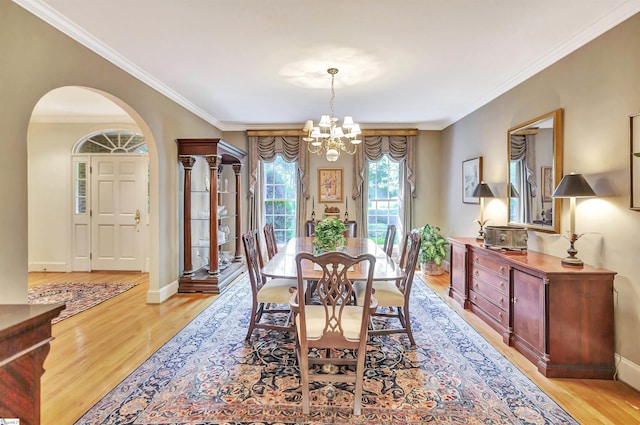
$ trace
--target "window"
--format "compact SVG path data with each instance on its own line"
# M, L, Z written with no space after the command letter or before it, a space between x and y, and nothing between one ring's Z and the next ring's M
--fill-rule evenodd
M265 223L269 223L273 224L277 245L283 245L291 238L295 236L296 222L296 192L297 184L296 180L297 172L297 167L295 162L288 163L283 160L281 156L277 156L275 162L263 163L263 171L265 211Z
M126 130L115 130L111 131L100 131L86 138L77 145L74 153L148 153L147 146L143 135L141 134Z
M398 226L399 220L399 179L400 163L392 161L386 155L376 162L369 162L368 171L368 221L367 225L368 229L368 237L373 240L379 245L383 245L388 224L392 224ZM398 239L397 232L394 245Z

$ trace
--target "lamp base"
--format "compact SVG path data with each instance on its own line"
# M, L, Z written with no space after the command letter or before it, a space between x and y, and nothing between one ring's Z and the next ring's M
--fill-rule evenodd
M561 263L565 265L578 267L582 267L584 265L583 261L578 258L574 257L567 257L563 259L562 259Z
M570 255L561 261L562 264L570 266L579 267L583 266L585 264L580 259L575 256L578 252L576 248L575 250L574 244L577 240L580 237L574 233L571 235L570 242L570 247L566 252Z

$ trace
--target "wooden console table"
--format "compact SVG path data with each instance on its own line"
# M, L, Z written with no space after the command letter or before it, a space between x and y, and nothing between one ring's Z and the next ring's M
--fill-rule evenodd
M450 238L451 248L450 280L449 295L466 309L470 309L485 322L502 335L504 342L515 348L534 364L544 376L555 377L613 379L615 371L615 358L613 287L615 272L586 265L582 268L561 265L561 258L531 251L514 252L485 248L481 242L470 238Z
M43 364L50 348L49 344L52 339L51 332L51 320L56 317L65 308L65 304L56 304L44 305L36 304L26 305L0 305L0 418L20 418L20 425L35 425L40 423L40 378L44 372Z

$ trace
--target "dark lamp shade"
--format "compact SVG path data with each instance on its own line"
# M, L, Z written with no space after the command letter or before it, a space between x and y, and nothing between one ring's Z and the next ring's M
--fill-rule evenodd
M494 197L494 195L490 188L488 184L482 182L477 185L472 194L472 197L485 198L490 197Z
M554 192L552 197L556 198L589 197L597 196L582 174L570 174L564 176L560 183Z
M512 183L510 183L509 193L509 197L512 198L516 198L520 197L520 194Z

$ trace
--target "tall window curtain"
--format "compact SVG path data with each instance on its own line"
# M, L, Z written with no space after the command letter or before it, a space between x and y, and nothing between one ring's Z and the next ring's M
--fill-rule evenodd
M306 213L306 201L309 197L308 187L309 177L307 172L309 161L306 144L301 142L301 136L253 136L249 135L249 228L261 230L264 225L264 202L262 190L262 175L261 162L273 162L279 153L286 162L297 162L297 174L296 179L298 183L296 199L297 210L296 215L296 236L304 235L304 229Z
M535 162L535 151L534 147L535 135L511 135L510 140L510 161L516 161L516 180L520 193L520 200L517 213L520 220L524 222L532 222L531 212L533 200L536 196L537 192L537 182L535 170L533 169Z
M413 225L413 203L416 196L415 189L414 154L416 135L381 136L373 135L363 137L363 143L354 156L354 173L352 198L354 199L357 208L356 213L358 224L358 236L366 237L368 232L367 219L367 178L368 162L380 160L384 154L388 154L391 160L402 163L400 170L400 185L399 189L400 207L399 215L400 221L398 232L400 239Z

